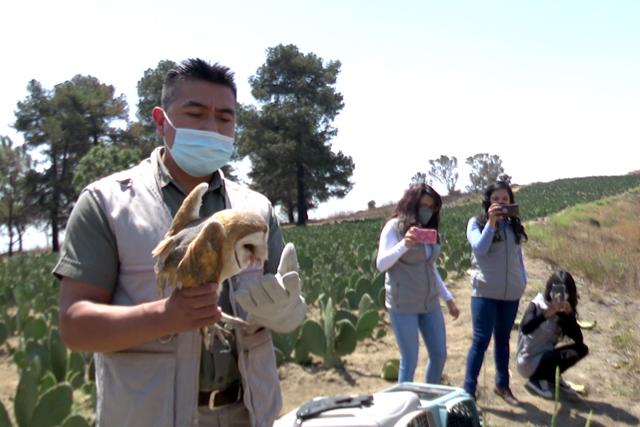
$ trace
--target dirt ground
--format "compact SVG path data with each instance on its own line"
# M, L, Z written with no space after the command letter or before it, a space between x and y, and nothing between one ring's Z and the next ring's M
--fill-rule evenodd
M7 352L6 346L9 345L15 348L17 342L15 338L8 340L8 345L6 342L4 346L0 347L0 399L9 413L11 420L15 420L13 412L13 400L19 379L16 365L13 362Z
M586 396L561 401L558 426L584 426L589 413L593 411L592 426L640 426L640 402L637 398L639 372L630 372L626 366L624 356L615 348L613 337L623 328L635 328L640 318L632 298L610 294L603 297L601 292L596 292L597 298L593 298L589 288L578 280L579 291L582 297L578 306L582 319L598 321L594 329L584 331L585 341L590 349L590 355L578 365L566 373L564 377L571 382L586 385ZM380 378L380 371L384 361L399 356L392 332L389 327L387 336L377 341L367 340L359 344L355 353L345 357L345 368L338 370L329 370L322 368L319 360L310 366L301 366L291 363L280 366L280 371L284 402L283 414L317 396L343 395L379 391L394 384ZM519 407L510 407L492 393L494 370L492 348L488 349L479 379L479 404L486 426L549 426L554 403L530 394L523 388L524 382L515 370L513 359L517 336L514 330L511 343L512 391L524 403ZM466 276L453 281L448 281L448 286L454 294L461 313L456 321L447 315L448 359L445 368L446 383L455 386L462 386L467 351L470 343L471 327L469 308L470 281ZM13 418L12 402L18 379L15 367L2 347L0 351L0 398ZM549 268L540 261L526 258L529 281L528 290L520 308L521 313L529 300L540 288L549 274ZM422 346L415 381L423 380L426 363L426 353Z
M598 320L595 328L583 331L586 343L590 349L590 355L563 376L566 380L586 386L586 395L569 399L561 399L557 426L584 426L591 410L593 413L591 426L640 426L640 404L634 392L638 390L638 372L630 373L622 356L615 351L612 339L618 330L626 325L635 329L640 317L635 310L636 305L622 296L611 295L603 299L600 292L596 302L592 301L588 287L578 281L581 298L578 309L583 320ZM379 391L394 384L380 378L380 369L387 359L400 357L390 326L387 336L377 341L368 340L358 345L356 352L346 357L344 369L336 370L323 369L319 360L311 366L304 367L291 363L281 366L280 373L284 399L283 414L317 396L353 394ZM514 393L523 403L520 407L510 407L493 394L494 369L492 344L487 352L479 380L480 397L478 401L486 426L549 426L555 403L530 394L524 387L524 382L515 369L514 356L518 332L514 330L511 339L511 386ZM461 313L457 321L446 315L448 348L448 357L444 372L446 384L462 387L467 353L471 337L471 324L469 307L470 289L468 275L447 284L454 294ZM551 271L543 262L526 258L529 281L527 293L521 302L520 316L528 303L546 280ZM419 382L424 379L427 356L423 345L420 351L420 359L414 380ZM630 379L634 382L634 387L629 386Z

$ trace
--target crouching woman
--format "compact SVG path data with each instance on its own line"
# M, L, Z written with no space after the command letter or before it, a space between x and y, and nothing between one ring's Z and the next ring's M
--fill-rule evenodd
M538 294L529 305L522 319L519 335L517 353L517 371L529 381L524 385L529 391L547 399L552 399L555 381L556 369L559 368L561 374L585 357L588 353L588 347L584 344L582 332L577 322L577 301L578 297L575 282L570 273L560 270L551 275L546 284L544 294ZM560 390L566 394L575 394L573 390L560 376ZM563 337L567 337L573 340L572 344L556 346Z

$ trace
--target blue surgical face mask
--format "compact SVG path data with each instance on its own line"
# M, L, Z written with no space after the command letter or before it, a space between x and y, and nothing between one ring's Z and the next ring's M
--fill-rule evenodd
M433 210L432 208L424 207L420 207L418 213L418 219L422 225L427 225L430 219L432 218L433 214Z
M175 135L173 146L169 149L173 158L178 166L186 173L193 177L202 177L210 174L222 167L230 161L234 147L234 139L216 132L192 129L188 128L176 128L168 117L166 113L164 113L165 118L171 127L175 128Z

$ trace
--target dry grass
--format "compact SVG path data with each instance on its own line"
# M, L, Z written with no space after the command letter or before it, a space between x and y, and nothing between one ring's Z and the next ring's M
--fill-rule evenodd
M544 224L534 223L528 225L527 230L530 236L529 253L550 263L578 273L602 291L613 290L623 293L627 292L640 293L640 215L640 191L633 191L623 195L592 203L578 206L564 211L546 220Z

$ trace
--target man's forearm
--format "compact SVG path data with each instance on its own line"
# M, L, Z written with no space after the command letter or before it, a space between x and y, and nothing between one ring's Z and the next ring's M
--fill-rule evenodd
M60 317L60 328L65 343L72 351L103 352L111 352L123 350L142 343L148 340L155 339L168 334L161 315L166 300L162 300L131 306L117 306L86 301L74 302Z

